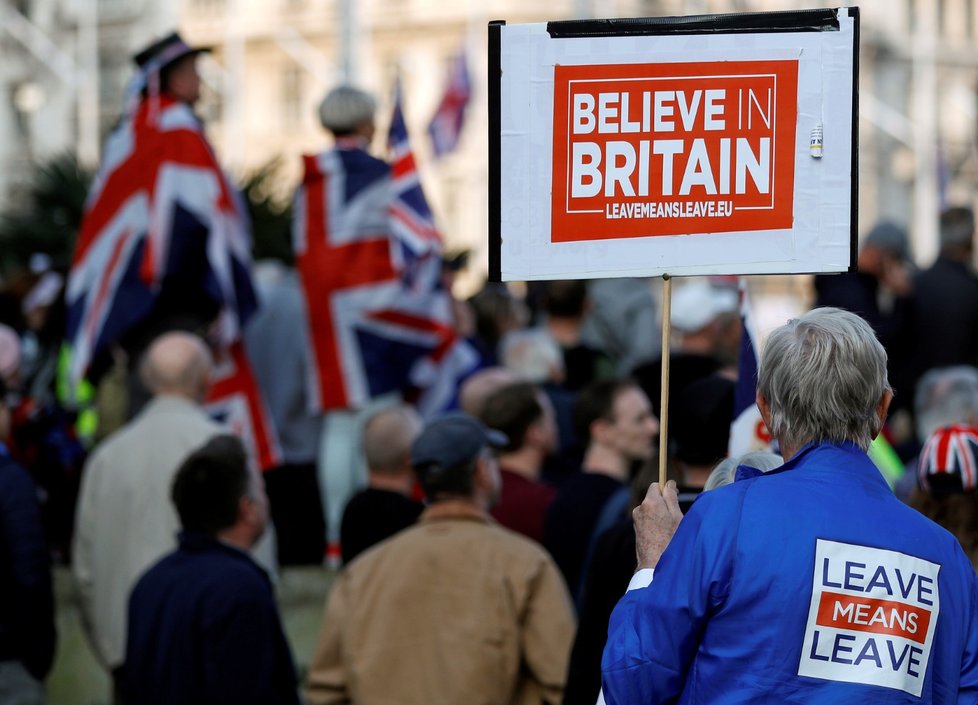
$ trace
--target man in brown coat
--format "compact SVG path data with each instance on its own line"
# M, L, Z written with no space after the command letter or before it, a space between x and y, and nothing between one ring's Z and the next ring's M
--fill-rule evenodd
M364 705L397 702L407 705L539 705L560 703L574 627L570 600L557 567L539 545L495 524L488 513L500 490L499 470L490 448L505 445L506 438L467 415L455 414L430 423L412 447L412 463L431 503L417 524L363 554L343 572L329 596L320 637L310 668L306 691L309 705L353 703Z

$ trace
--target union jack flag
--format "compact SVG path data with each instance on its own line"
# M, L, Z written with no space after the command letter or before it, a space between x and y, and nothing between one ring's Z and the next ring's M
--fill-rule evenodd
M444 94L429 125L428 129L435 155L441 156L455 149L459 140L466 110L471 97L471 85L465 52L463 51L453 59L451 70Z
M180 290L181 295L197 295L221 310L214 330L225 346L238 338L243 322L257 306L250 276L250 237L247 218L236 194L219 167L197 119L186 104L161 96L144 102L109 138L99 175L90 193L65 292L68 309L68 338L72 348L71 377L77 381L85 375L94 357L152 315L162 290Z
M217 359L205 405L207 413L241 438L249 455L262 471L281 465L282 457L277 435L268 410L252 372L242 344L239 340Z
M334 150L305 158L305 175L295 200L294 245L307 311L314 365L310 366L309 397L314 411L360 407L370 399L389 392L421 389L418 405L423 413L431 413L450 403L454 395L454 380L446 377L447 371L465 367L464 355L453 330L450 296L441 286L441 242L419 180L408 141L398 94L389 140L394 159L392 166L367 154L359 140L339 139Z
M974 490L978 484L978 429L965 425L952 425L935 430L925 442L918 460L918 469L920 485L928 492L933 491L932 483L946 485L946 481L956 477L960 479L960 491ZM945 485L939 489L947 490Z

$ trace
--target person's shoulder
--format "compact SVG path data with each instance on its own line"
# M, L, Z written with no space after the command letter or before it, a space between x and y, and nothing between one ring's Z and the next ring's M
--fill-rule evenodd
M9 457L0 456L0 498L6 503L22 502L29 497L36 499L37 495L36 485L30 472Z

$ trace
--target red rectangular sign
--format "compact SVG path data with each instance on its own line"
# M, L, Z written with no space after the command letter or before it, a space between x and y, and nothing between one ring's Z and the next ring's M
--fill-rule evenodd
M798 61L773 60L577 66L560 64L554 68L553 174L551 239L560 242L717 232L787 229L792 227L795 154L806 145L796 145Z
M919 643L925 643L931 614L927 609L916 605L884 599L863 597L831 592L823 592L820 600L816 622L819 626L902 637Z

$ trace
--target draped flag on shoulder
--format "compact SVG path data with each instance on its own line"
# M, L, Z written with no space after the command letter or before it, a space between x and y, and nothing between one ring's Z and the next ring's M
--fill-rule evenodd
M162 96L144 101L108 139L100 172L88 200L65 291L68 310L68 338L72 348L71 378L77 381L85 375L93 359L150 315L167 281L178 281L182 296L197 294L221 309L216 330L225 345L239 337L241 325L257 306L250 278L250 237L247 218L236 194L219 167L196 116L186 104Z
M238 340L221 356L216 360L210 388L205 403L205 410L209 415L242 439L249 456L254 459L262 471L279 466L282 461L281 451L271 417L250 367L242 343Z
M733 419L731 426L728 450L729 457L736 457L751 451L771 450L771 436L761 416L755 400L758 370L758 357L754 343L758 339L750 304L746 282L742 277L739 282L740 304L740 314L742 330L739 354L737 383L735 393Z
M362 407L369 399L393 391L420 389L419 406L423 413L450 402L455 387L444 382L441 371L460 360L459 346L452 326L450 298L441 286L440 266L441 241L420 183L397 98L389 143L395 160L390 165L367 154L362 143L340 138L334 150L304 158L306 172L295 199L294 246L310 326L311 360L309 396L314 411Z
M457 146L462 129L466 110L471 97L471 83L464 49L453 60L448 82L444 94L428 127L435 156L442 156L454 150Z

